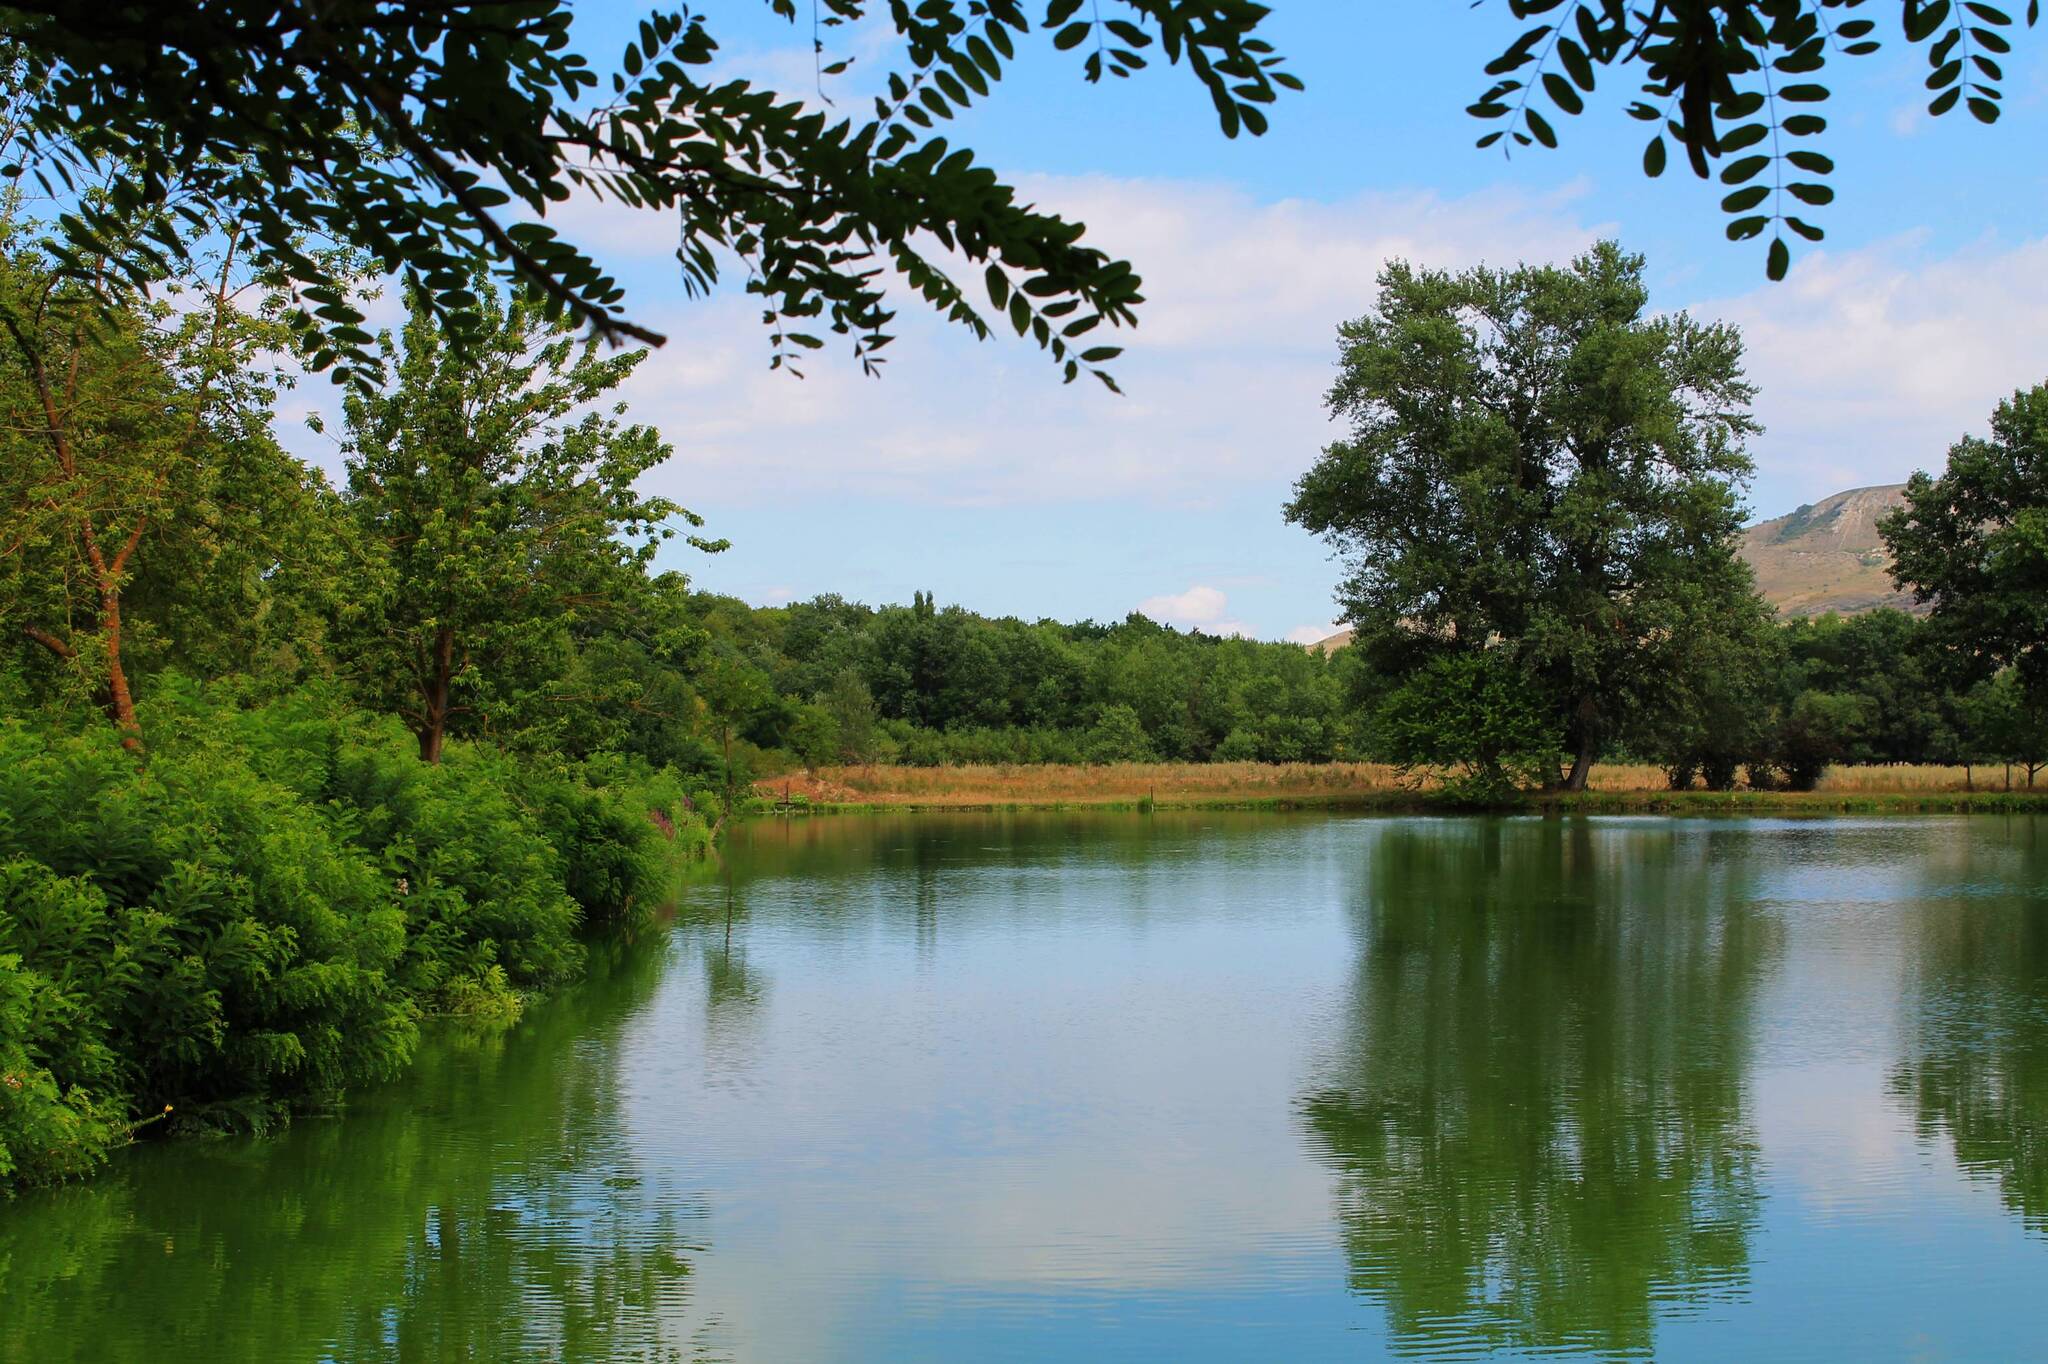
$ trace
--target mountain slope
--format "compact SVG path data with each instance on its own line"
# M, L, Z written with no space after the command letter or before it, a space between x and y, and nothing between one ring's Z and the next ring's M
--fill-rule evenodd
M1738 551L1755 572L1758 588L1783 616L1810 616L1832 611L1849 614L1884 606L1913 609L1911 595L1894 587L1888 573L1889 560L1876 529L1879 518L1903 504L1903 485L1886 485L1845 491L1743 530Z
M1754 571L1759 591L1784 616L1811 616L1833 611L1847 615L1885 606L1916 610L1910 594L1895 588L1888 574L1889 560L1877 531L1877 520L1903 504L1903 484L1852 489L1743 529L1737 551ZM1349 645L1352 632L1347 629L1309 646L1326 653Z

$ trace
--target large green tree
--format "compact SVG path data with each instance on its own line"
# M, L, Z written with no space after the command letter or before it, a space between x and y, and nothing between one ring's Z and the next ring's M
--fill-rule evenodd
M697 520L678 506L635 489L640 476L671 453L656 431L596 405L629 374L646 352L603 356L525 301L484 292L482 333L465 350L455 350L426 298L414 294L402 335L385 341L391 383L377 391L351 394L346 406L347 505L359 539L357 567L339 617L351 672L367 701L406 720L426 761L437 762L449 730L504 734L535 725L573 664L574 627L593 615L617 609L646 587L645 569L674 519Z
M1376 311L1340 328L1340 372L1327 406L1349 429L1298 482L1287 517L1327 539L1348 565L1337 599L1375 666L1392 677L1454 686L1458 674L1430 666L1443 656L1501 649L1553 718L1556 743L1571 759L1564 785L1580 790L1603 743L1672 686L1691 634L1737 616L1753 585L1734 553L1739 489L1751 470L1743 441L1753 430L1739 336L1731 327L1649 312L1642 259L1604 242L1568 265L1434 272L1396 262L1382 274Z
M21 164L56 190L84 170L113 169L111 194L67 220L76 252L89 257L141 206L176 199L248 224L254 250L301 285L314 359L362 377L376 368L374 341L340 279L305 248L306 235L347 243L406 280L461 338L489 332L472 276L485 265L513 279L548 311L615 342L662 343L626 311L622 287L580 246L559 234L547 214L577 196L670 217L686 293L702 294L735 256L766 310L778 362L823 343L813 328L842 334L870 369L891 336L886 287L897 276L933 309L981 334L1005 318L1074 376L1116 353L1085 338L1096 325L1131 323L1141 290L1132 267L1082 242L1083 227L1032 207L937 126L987 96L1036 33L1079 60L1089 80L1132 74L1154 54L1187 66L1212 99L1224 133L1261 132L1278 89L1299 86L1256 32L1268 9L1252 0L1051 0L1036 19L1019 0L891 0L885 14L903 42L903 61L872 105L830 101L824 82L847 65L824 46L830 32L879 8L869 0L765 0L767 9L818 43L816 86L791 96L711 70L718 47L703 13L654 9L606 70L577 49L569 0L187 0L166 6L32 0L0 7L0 20L35 91ZM983 269L988 315L942 267L950 252ZM149 245L159 261L190 251L200 237L174 222Z
M1880 522L1880 532L1893 556L1893 578L1929 608L1930 625L1945 642L1974 663L1981 676L2006 666L2015 670L2021 687L2038 700L2048 698L2048 383L2015 394L1992 413L1989 438L1965 437L1951 447L1946 468L1939 477L1917 472L1906 486L1905 505Z

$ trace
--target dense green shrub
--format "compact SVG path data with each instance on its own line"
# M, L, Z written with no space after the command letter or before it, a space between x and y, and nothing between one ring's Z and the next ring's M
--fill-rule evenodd
M369 720L310 694L243 710L184 685L164 684L145 714L153 742L145 769L106 726L71 734L49 721L0 720L0 1187L86 1173L141 1122L253 1129L398 1069L410 1059L423 1012L516 1016L524 994L563 982L582 968L578 924L618 925L658 905L679 863L703 856L720 807L703 782L616 759L540 770L494 750L452 743L441 765L423 764L396 722Z
M107 731L67 737L0 721L0 949L30 975L31 1026L20 1041L30 1064L45 1069L78 1110L152 1114L175 1104L179 1122L261 1126L290 1105L325 1099L351 1083L392 1073L409 1056L417 1032L411 1006L390 980L407 947L404 917L379 869L319 811L220 752L159 754L143 774Z
M125 1134L125 1124L110 1102L112 1055L93 1028L79 1029L79 1005L39 973L22 969L20 954L0 954L0 1188L14 1182L49 1182L89 1172ZM18 862L0 865L0 915L9 914L18 884L42 870ZM76 1039L84 1044L82 1054L73 1053L66 1044ZM89 1077L60 1082L58 1074Z
M1501 799L1521 787L1541 784L1556 777L1558 740L1539 695L1508 651L1488 649L1439 656L1385 696L1378 713L1380 740L1389 758L1405 769L1431 769L1441 772L1444 790L1454 799L1483 802Z

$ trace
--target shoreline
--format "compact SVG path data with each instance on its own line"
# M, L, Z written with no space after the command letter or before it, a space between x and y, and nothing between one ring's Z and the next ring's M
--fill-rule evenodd
M1964 814L2048 813L2048 789L1947 789L1933 785L1861 790L1848 783L1807 791L1670 789L1652 785L1617 785L1580 792L1533 792L1498 802L1468 802L1384 780L1359 780L1357 768L1316 769L1304 766L1263 781L1246 781L1241 773L1222 773L1203 790L1181 767L1174 782L1146 783L1143 769L1121 775L1088 768L988 769L904 769L782 777L756 782L757 816L1047 812L1133 813L1207 811L1315 811L1399 814L1482 813L1548 815L1591 814L1699 815Z

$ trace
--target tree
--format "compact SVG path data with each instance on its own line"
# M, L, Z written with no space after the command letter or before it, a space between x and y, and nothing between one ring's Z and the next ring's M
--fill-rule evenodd
M865 682L856 670L847 667L836 675L829 690L819 696L818 704L829 720L837 759L856 764L872 764L879 750L881 738L875 701Z
M1526 781L1555 778L1556 747L1552 718L1518 662L1504 649L1487 649L1442 654L1408 675L1382 700L1376 719L1382 752L1403 769L1430 768L1445 773L1444 789L1459 799L1496 800Z
M1791 259L1784 232L1818 242L1825 230L1799 215L1832 202L1834 162L1809 142L1828 126L1817 110L1832 94L1822 78L1830 47L1848 57L1877 52L1876 22L1856 14L1865 0L1727 0L1630 6L1622 0L1575 0L1567 12L1559 0L1507 0L1515 20L1532 21L1485 70L1494 81L1467 110L1478 119L1503 121L1478 139L1478 146L1557 146L1559 139L1544 110L1575 117L1595 90L1598 68L1641 68L1641 95L1626 111L1653 128L1642 163L1652 178L1666 168L1666 135L1678 144L1698 178L1707 179L1718 166L1731 241L1771 237L1765 264L1771 279L1783 278ZM1906 42L1926 46L1930 115L1942 116L1961 106L1981 123L1996 123L2001 111L2004 54L2010 51L2011 17L2003 8L1976 0L1902 0L1900 27ZM2038 20L2039 0L2028 0L2026 24Z
M1565 786L1582 790L1602 743L1675 685L1673 663L1700 631L1735 617L1754 589L1732 546L1739 523L1737 491L1751 469L1742 442L1753 430L1738 334L1731 327L1648 313L1642 259L1604 242L1566 267L1481 268L1454 275L1395 263L1381 275L1378 310L1340 328L1340 375L1326 403L1350 428L1297 483L1287 518L1324 537L1347 561L1337 599L1372 667L1398 682L1448 655L1500 650L1552 717L1555 744L1572 758Z
M1892 577L1929 608L1929 625L1944 644L1971 665L1977 678L2008 667L2033 707L2048 707L2048 383L2003 400L1992 415L1990 438L1965 437L1950 448L1946 469L1937 479L1919 471L1907 484L1904 505L1881 521L1879 530L1893 558Z
M1136 711L1127 705L1109 704L1101 708L1085 739L1086 760L1092 764L1106 764L1155 761L1158 756Z
M6 420L0 456L0 620L85 685L136 752L143 746L135 704L131 589L149 562L175 570L157 577L158 600L184 598L222 584L230 561L241 565L243 582L274 569L282 524L264 525L256 510L285 511L309 481L275 445L267 424L278 381L255 357L281 340L273 295L248 274L232 227L207 259L205 279L152 278L156 299L105 278L119 273L119 242L88 264L104 280L98 306L59 267L51 246L11 196L0 216L0 405ZM128 224L140 237L161 215ZM253 620L226 623L253 635Z
M1770 741L1771 762L1783 771L1786 786L1795 791L1813 791L1829 766L1847 759L1870 725L1872 706L1867 697L1851 692L1830 692L1810 689L1799 692L1783 710Z
M642 578L671 518L698 519L670 502L637 494L635 480L670 453L656 431L589 408L623 380L646 352L602 357L522 300L501 301L486 291L480 303L485 333L464 351L454 349L426 299L414 294L401 338L383 343L395 381L382 390L351 394L346 404L347 504L361 542L361 561L341 620L357 685L371 705L401 716L416 735L422 760L438 762L449 729L504 730L529 722L569 663L569 629L577 619L603 611ZM723 547L691 536L700 548Z
M1665 764L1672 789L1688 789L1696 774L1709 790L1732 790L1740 766L1758 760L1768 743L1772 691L1784 674L1784 634L1767 603L1754 596L1727 603L1732 609L1730 616L1684 632L1666 663L1670 684L1640 709L1626 737L1632 751Z
M136 209L175 196L248 223L254 251L303 288L299 318L316 363L367 379L380 359L342 280L304 248L306 234L351 245L403 279L460 345L487 340L491 324L472 280L486 266L512 278L553 320L574 322L604 340L658 345L664 339L626 315L621 287L580 247L558 235L544 215L575 196L673 215L685 292L698 296L717 280L721 256L738 256L768 315L777 364L820 344L812 320L847 338L869 370L890 338L885 286L893 272L938 312L984 336L991 324L934 257L943 250L983 267L990 307L1074 376L1116 354L1081 339L1097 325L1133 322L1141 283L1129 265L1081 242L1083 227L1019 202L1013 189L933 129L991 92L1036 26L1082 61L1088 79L1132 74L1155 48L1205 86L1226 135L1263 132L1278 89L1300 87L1255 32L1268 10L1252 0L1127 0L1082 14L1081 0L1052 0L1035 27L1020 0L930 0L887 10L907 57L868 117L828 106L823 82L849 65L826 54L821 35L869 14L870 0L821 0L808 13L819 54L817 108L706 70L718 47L701 14L653 11L607 78L572 43L571 0L212 0L115 8L74 0L8 5L6 28L34 82L25 164L47 187L111 167L111 194L66 221L74 254L90 258ZM151 246L157 261L176 259L202 237L172 222ZM795 0L766 0L772 14L797 24Z
M1968 695L1964 712L1974 750L1985 758L2005 764L2007 790L2011 787L2011 767L2016 764L2024 769L2026 788L2033 789L2037 773L2048 760L2048 698L2023 688L2014 670L2008 669L1978 684Z

